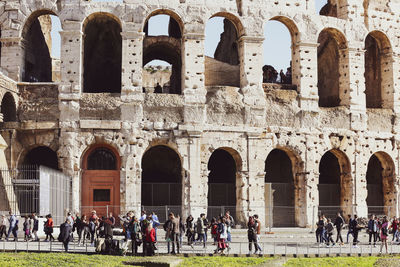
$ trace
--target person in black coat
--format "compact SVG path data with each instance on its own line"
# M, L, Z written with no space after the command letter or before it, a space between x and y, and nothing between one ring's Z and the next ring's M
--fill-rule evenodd
M61 224L60 229L60 234L58 238L59 241L63 243L65 250L65 252L68 252L68 245L69 243L72 239L72 227L69 220L68 219L64 222L66 223Z
M340 239L340 241L343 246L343 241L341 233L344 224L344 220L340 213L341 212L338 212L334 224L336 226L337 234L336 243L338 243Z

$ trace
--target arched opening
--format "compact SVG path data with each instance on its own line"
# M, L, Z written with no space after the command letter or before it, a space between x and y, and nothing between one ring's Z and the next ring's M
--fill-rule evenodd
M265 40L263 44L264 55L263 78L263 83L278 83L286 85L292 85L292 56L294 47L290 30L284 23L280 21L280 18L276 18L265 23L264 28L264 34ZM282 89L294 89L291 87L282 87Z
M340 211L351 214L352 209L351 205L352 187L350 169L350 165L347 156L341 151L333 149L325 153L320 160L319 169L319 182L318 186L319 194L319 211L327 216L327 218L334 218L336 213Z
M122 54L122 47L121 26L118 20L109 14L103 13L97 13L88 17L85 22L83 27L84 35L83 77L83 92L88 93L120 93L121 91Z
M343 34L332 28L329 28L322 31L319 36L318 41L319 45L318 50L318 84L319 106L322 107L335 107L339 106L344 95L340 90L341 84L347 73L340 73L345 69L345 64L347 60L347 44Z
M112 147L105 145L94 145L86 152L83 158L83 170L81 186L81 214L89 215L93 209L95 210L99 216L108 216L107 212L113 212L114 215L119 214L120 210L120 160L117 151Z
M42 10L33 13L26 22L22 33L24 53L24 67L22 70L22 81L27 82L58 82L60 79L60 38L61 23L58 17L50 11L46 10Z
M175 16L155 13L147 19L144 27L145 37L143 41L143 63L144 69L143 84L145 92L181 94L182 88L182 57L181 53L182 49L182 22Z
M44 166L53 169L58 170L58 160L57 153L51 149L45 146L39 146L29 151L24 158L23 163L22 161L22 166L35 166L33 167L37 168L40 166Z
M4 96L1 103L1 112L3 115L3 122L12 122L17 121L17 117L16 104L14 100L14 98L11 93L7 92Z
M367 171L366 175L367 189L368 192L366 200L367 205L369 214L383 215L396 214L395 208L397 195L395 187L395 177L394 170L395 166L390 156L383 152L377 152L369 159Z
M28 151L19 163L18 172L9 174L16 180L13 180L15 194L20 214L30 214L33 212L39 212L40 188L41 174L42 172L41 167L46 167L51 169L58 170L58 160L57 153L48 147L46 146L38 146Z
M366 88L365 92L366 96L366 104L367 108L381 108L384 106L383 102L390 102L390 97L384 100L385 92L386 91L391 88L391 71L387 70L388 67L391 60L391 46L389 40L383 33L374 31L366 36L365 45L365 84Z
M240 87L240 63L239 40L241 33L237 22L225 14L217 14L207 21L205 33L205 86L229 86Z
M181 214L182 196L182 169L180 156L172 149L163 145L158 145L152 147L145 152L142 158L142 173L141 200L142 208L149 211L153 210L157 211L160 206L169 206L168 209L176 214ZM164 212L160 215L166 214ZM164 218L163 216L159 219Z
M208 162L208 168L209 172L208 179L208 210L207 214L209 218L217 217L229 210L232 216L236 217L237 190L236 187L237 173L238 169L236 160L228 150L221 148L213 152Z
M269 154L265 162L265 189L266 191L265 195L266 207L266 217L268 218L272 216L272 226L277 227L292 227L296 225L295 220L295 198L293 168L291 160L285 151L278 149L274 149Z

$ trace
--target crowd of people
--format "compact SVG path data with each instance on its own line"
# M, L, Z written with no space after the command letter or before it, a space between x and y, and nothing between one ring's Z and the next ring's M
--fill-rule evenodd
M369 236L368 243L376 247L377 242L381 242L380 249L381 254L384 246L387 254L387 241L391 232L392 236L392 240L400 244L400 233L399 229L400 221L394 216L392 220L388 220L387 216L378 217L372 214L366 224L356 216L348 215L346 220L341 215L339 211L334 221L325 217L325 215L320 215L316 224L316 239L318 244L324 244L328 247L337 245L343 245L342 230L347 228L346 242L348 245L350 235L353 239L352 244L354 248L358 248L359 238L358 240L359 232L365 229ZM336 228L336 241L334 241L333 236Z

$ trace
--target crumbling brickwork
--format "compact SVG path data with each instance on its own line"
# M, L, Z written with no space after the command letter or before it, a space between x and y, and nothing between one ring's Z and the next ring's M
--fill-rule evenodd
M82 197L88 189L81 186L85 177L85 159L94 145L112 148L120 163L117 175L119 203L122 212L129 210L140 211L143 199L143 158L152 147L163 146L170 148L181 162L180 190L173 190L179 197L182 215L197 215L207 210L212 185L209 181L209 161L215 151L226 151L236 163L227 172L234 170L234 190L226 194L235 197L234 213L240 223L250 214L258 213L263 219L270 202L265 196L270 167L266 166L268 155L286 154L285 167L291 166L291 201L283 205L294 205L293 223L298 226L310 226L318 209L324 211L323 205L339 205L344 212L367 216L372 192L367 191L379 182L385 212L398 215L400 103L400 25L398 21L400 6L399 0L384 1L334 0L318 15L313 0L282 1L278 0L231 0L205 1L149 0L125 0L121 3L72 0L54 1L2 0L0 4L1 20L1 67L4 74L0 78L0 97L8 91L13 96L18 116L17 122L3 122L1 133L8 146L5 153L9 166L18 166L31 149L44 145L57 152L59 168L73 178L73 208L77 210L84 204ZM60 70L61 80L58 84L24 83L26 41L25 26L43 15L58 15L62 25L62 36ZM292 38L292 90L285 90L280 86L262 84L263 24L272 18L287 26ZM116 25L121 38L114 37L109 47L123 47L115 53L121 56L121 69L119 73L95 68L118 66L118 62L104 60L100 65L85 61L89 52L85 41L92 22ZM178 67L173 70L175 94L156 94L144 90L143 67L154 55L144 53L146 48L154 48L157 58L165 56ZM218 55L213 61L204 56L205 26L209 18L222 15L228 22L224 25L231 33L220 46L237 49L237 54ZM170 36L152 37L146 34L146 24L150 16L168 14L174 21L170 26ZM92 72L118 79L112 85L98 84L104 77L94 80L90 90L85 90L85 75ZM112 38L113 34L105 36L95 34L98 49L104 38ZM287 178L287 174L274 170L273 174ZM323 192L333 193L332 198L322 196ZM325 172L336 175L331 179L326 177ZM2 107L3 115L10 111ZM278 176L270 181L280 181Z

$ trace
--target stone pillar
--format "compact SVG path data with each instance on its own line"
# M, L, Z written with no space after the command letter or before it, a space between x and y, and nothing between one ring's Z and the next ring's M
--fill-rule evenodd
M353 175L354 199L352 204L355 206L353 212L359 216L357 217L368 217L368 208L366 200L368 194L367 185L366 175L368 167L368 163L369 159L368 157L362 157L362 150L366 148L356 139L354 141L354 158L349 160L353 161L354 170Z
M351 118L351 129L357 131L361 131L367 129L366 103L365 84L365 79L364 75L365 69L365 50L359 48L364 46L361 42L354 47L348 48L346 53L348 57L348 61L346 63L348 70L343 74L341 69L340 73L343 77L345 73L348 79L342 80L344 84L341 85L343 89L347 91L347 94L345 94L345 99L344 105L349 106L350 110Z
M142 80L143 58L142 59L144 33L140 33L136 31L126 31L121 33L122 37L122 65L121 86L122 84L121 93L121 98L125 101L132 100L136 99L138 93L142 93Z
M199 217L200 213L207 213L208 179L203 179L202 175L201 166L202 166L201 161L201 131L191 130L193 131L188 131L189 138L188 147L188 163L186 167L188 172L188 177L182 177L188 179L188 185L185 194L187 194L187 201L188 199L187 207L183 205L183 215L187 217L190 213L195 218Z
M0 39L1 43L1 68L8 73L8 77L16 81L21 81L23 73L24 65L24 43L22 37L5 37L5 36ZM8 32L7 31L3 31L3 35Z
M183 91L185 104L184 109L184 120L185 124L203 124L206 120L206 110L205 105L207 92L205 88L205 78L204 74L205 70L204 55L204 35L194 34L186 34L183 36L182 61L182 89Z
M265 171L264 173L265 165L265 160L257 156L257 152L259 147L264 143L260 137L261 133L255 132L247 132L247 138L248 146L247 144L248 154L248 186L248 203L250 203L248 210L248 214L244 215L252 215L257 214L263 225L267 225L264 219L266 218L265 213ZM251 159L258 159L256 160L249 160Z
M292 83L297 86L297 90L299 94L299 106L303 112L316 112L318 109L318 59L317 53L318 43L308 42L300 42L294 45L292 61Z
M239 40L240 73L240 84L241 90L244 96L245 110L245 124L252 126L262 126L265 124L266 112L266 103L264 93L262 86L262 74L263 60L262 55L264 38L243 36Z
M58 152L63 172L72 177L72 210L80 210L80 185L81 171L80 160L82 155L76 154L81 150L73 149L79 146L77 142L79 123L79 110L80 106L79 102L81 94L82 82L82 52L83 34L81 30L81 23L76 21L66 21L62 24L64 30L60 32L61 36L61 81L59 87L60 131L60 148Z
M400 131L400 91L394 89L399 88L400 84L399 85L400 77L400 54L393 54L393 82L394 80L393 86L394 90L394 94L393 98L394 98L393 106L393 110L395 114L395 118L393 128L394 133L399 133Z
M143 104L142 83L143 57L142 59L144 33L140 33L136 31L126 31L121 33L122 37L122 65L121 86L122 84L121 93L121 98L124 102L121 106L121 120L125 122L141 122L143 117Z

